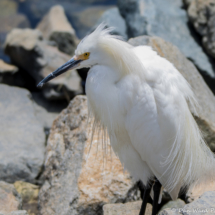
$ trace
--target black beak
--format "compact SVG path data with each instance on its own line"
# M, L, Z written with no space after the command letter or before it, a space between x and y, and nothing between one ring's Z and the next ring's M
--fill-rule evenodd
M56 70L43 79L37 86L37 87L41 87L46 83L51 80L63 73L71 69L73 69L77 67L82 60L75 60L74 57L73 58L60 67Z

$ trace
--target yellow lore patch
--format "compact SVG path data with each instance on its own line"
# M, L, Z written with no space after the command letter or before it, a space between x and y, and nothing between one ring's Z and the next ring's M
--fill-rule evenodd
M89 59L90 53L91 52L87 52L81 55L77 55L74 57L76 61L77 60L85 60Z

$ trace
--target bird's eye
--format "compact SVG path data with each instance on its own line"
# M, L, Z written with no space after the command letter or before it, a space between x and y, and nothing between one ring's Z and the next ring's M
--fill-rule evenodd
M88 51L87 53L84 54L85 57L88 57L89 55Z

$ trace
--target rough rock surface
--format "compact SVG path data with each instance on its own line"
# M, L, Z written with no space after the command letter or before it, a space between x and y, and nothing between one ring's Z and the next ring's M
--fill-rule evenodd
M16 210L18 211L13 211L9 213L1 213L1 212L0 210L0 215L31 215L26 212L28 211L22 210Z
M186 193L187 200L189 203L195 200L196 200L202 195L206 192L209 191L215 191L215 182L210 182L212 183L202 184L201 185L194 187L195 188L189 190L188 193Z
M160 212L159 215L182 215L193 214L197 215L208 214L214 214L215 212L215 191L209 191L205 193L196 200L189 204L187 204L183 207L181 208L177 208L165 209Z
M211 214L215 213L215 191L209 191L205 193L198 199L189 204L185 205L183 208L183 210L189 214L190 213L195 213L195 215L207 214Z
M104 215L137 215L139 214L142 202L143 201L138 201L136 202L131 202L124 204L121 203L117 204L107 204L103 206L103 209ZM151 204L147 204L146 211L145 210L145 215L151 215L152 213L152 208Z
M168 209L175 209L175 210L179 208L183 208L185 206L185 202L183 200L179 199L178 199L174 201L170 201L166 204L160 209L160 212L162 212L162 210L170 208Z
M185 78L190 84L196 96L200 106L198 110L199 114L199 117L196 117L198 125L203 132L203 135L206 141L209 145L212 151L215 151L215 98L214 96L206 84L196 68L190 61L185 58L178 48L171 44L158 37L141 36L136 38L128 40L133 46L143 45L147 45L152 47L160 56L165 58L171 62L182 74Z
M22 199L22 209L27 211L29 214L30 215L37 215L38 213L38 200L39 190L39 186L25 182L21 181L18 181L14 183L14 186L17 191L21 197Z
M5 53L9 55L13 63L27 71L36 81L38 83L49 74L68 61L71 57L61 52L55 47L48 45L46 41L44 41L41 32L38 30L33 30L27 29L23 30L19 29L14 29L7 36L5 47ZM58 99L65 98L69 100L73 96L82 92L81 84L81 80L76 71L72 71L61 75L45 85L42 90L43 90L44 96L48 99Z
M77 45L78 40L75 34L74 30L68 21L65 14L63 7L59 5L57 5L52 7L48 13L40 22L37 27L43 34L44 38L48 39L52 41L55 41L57 45L59 50L70 55L73 55Z
M189 6L188 11L188 15L196 30L203 38L202 37L203 44L206 49L211 56L215 58L215 0L193 0Z
M215 73L213 67L213 63L209 57L205 53L201 46L193 36L194 35L187 25L188 21L186 11L182 9L183 5L182 0L150 0L152 1L144 0L118 0L118 5L121 15L125 18L127 25L129 37L134 37L145 34L152 36L158 36L171 43L178 47L183 54L188 58L192 60L197 67L202 73L202 74L207 75L213 79L215 79ZM132 29L136 26L136 30Z
M113 152L110 154L110 147L106 145L107 154L103 154L104 150L101 136L95 135L91 146L91 130L87 123L87 101L86 96L76 96L69 105L59 116L54 122L50 134L46 151L45 170L43 175L45 182L40 191L39 196L40 213L43 215L64 215L68 214L72 215L85 214L102 214L102 206L106 203L124 202L128 199L131 200L136 198L134 184L131 180L130 176L123 168L120 162Z
M14 186L11 184L5 183L7 182L0 181L0 214L3 213L9 213L13 211L21 209L22 205L22 200L18 193L17 192Z
M0 84L0 130L0 179L12 183L18 180L23 180L33 182L40 172L44 160L45 142L45 135L41 123L37 120L32 100L30 98L30 94L27 90L15 87L11 87L3 84Z
M113 33L121 36L126 40L128 39L127 33L127 29L125 21L122 17L117 7L113 8L112 8L104 12L100 19L96 22L98 23L91 29L94 30L99 24L104 23L105 23L107 27L114 27Z

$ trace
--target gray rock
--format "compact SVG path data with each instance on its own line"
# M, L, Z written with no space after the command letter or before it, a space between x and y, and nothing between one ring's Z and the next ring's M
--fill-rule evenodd
M49 112L44 108L38 105L34 102L33 104L34 106L35 114L39 122L41 123L45 130L50 130L53 122L57 117L58 115L58 113Z
M21 209L22 205L22 200L20 196L13 185L11 184L5 183L7 182L0 181L0 214L4 214L9 213L13 211Z
M186 59L184 55L180 52L178 48L162 39L157 37L143 36L128 40L133 46L143 45L147 45L152 47L160 56L165 58L171 62L181 73L190 84L198 100L199 106L198 113L199 111L199 117L195 117L200 128L203 132L203 136L213 152L215 149L215 98L214 96L206 84L196 68L193 63Z
M161 211L161 213L160 211L158 215L183 215L176 210L174 209L165 209Z
M57 45L59 50L70 55L73 55L76 48L78 42L78 38L77 38L74 30L68 21L64 11L63 7L59 5L57 5L52 7L48 13L40 22L37 27L37 29L41 31L43 34L44 38L49 39L47 40L55 41Z
M41 32L37 30L33 30L27 29L23 30L19 29L15 29L7 35L5 46L5 53L9 55L14 64L26 70L36 81L38 83L49 74L68 61L71 57L61 52L55 47L48 45L46 41L44 41ZM59 76L52 81L48 83L42 88L44 96L48 99L66 99L70 100L73 96L82 92L81 84L81 80L76 71L70 71Z
M162 213L163 210L167 209L171 209L172 212L173 210L173 212L178 210L179 209L184 207L185 206L185 202L183 201L184 200L178 199L174 201L169 201L168 203L163 206L162 207L160 210L159 214Z
M196 215L208 214L212 214L215 213L215 191L209 191L205 193L200 197L200 198L196 200L191 203L184 206L181 212L183 212L183 214L189 214L194 213Z
M104 23L105 23L107 27L114 27L113 35L114 34L119 35L123 37L126 41L128 38L127 33L127 29L125 21L120 14L118 9L119 8L115 7L104 12L100 19L98 20L96 24L92 29L93 31L99 24Z
M215 7L215 0L193 0L188 9L188 15L190 20L193 24L193 25L196 30L203 38L202 37L203 44L209 54L213 57L215 57Z
M139 214L141 207L142 201L137 201L139 202L131 202L123 204L122 203L114 204L107 204L103 206L103 214L106 215L135 215ZM152 213L152 206L151 204L147 204L146 208L145 215L151 215Z
M183 54L188 58L192 60L197 67L203 74L215 79L215 74L211 60L205 53L200 44L196 40L193 36L193 32L189 28L187 24L188 22L186 11L182 9L183 4L181 0L153 0L149 1L145 0L118 0L118 6L121 14L125 19L127 24L128 32L128 37L134 37L145 34L153 36L158 36L171 43L178 47Z
M28 215L27 211L23 210L17 210L19 211L14 211L7 215Z
M3 180L12 183L17 180L22 180L32 182L34 182L41 170L44 159L45 141L45 136L42 125L37 119L35 115L34 105L30 98L30 94L27 90L15 87L10 87L0 83L0 122L1 120L0 127L0 180Z
M45 182L40 190L39 197L40 214L45 215L68 215L89 214L93 215L102 214L102 206L106 203L125 202L127 199L132 200L131 195L132 191L135 187L130 175L124 170L120 162L113 152L110 158L110 146L107 145L109 153L104 155L102 149L102 137L95 135L91 146L91 126L87 124L88 115L87 106L87 100L86 96L76 96L70 103L67 109L63 110L59 116L54 122L49 137L46 151L45 170L43 175ZM133 200L137 197L134 195ZM104 159L106 160L104 166Z

